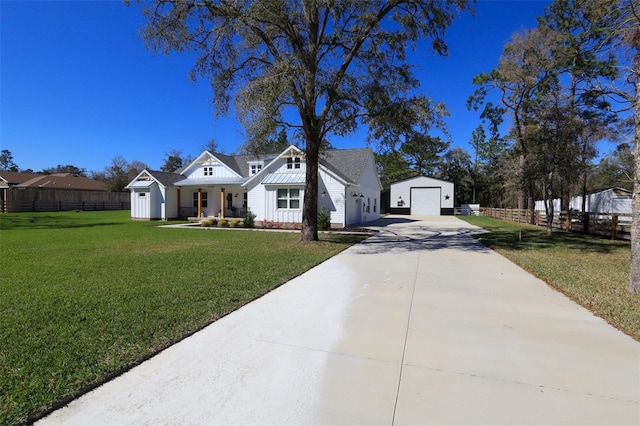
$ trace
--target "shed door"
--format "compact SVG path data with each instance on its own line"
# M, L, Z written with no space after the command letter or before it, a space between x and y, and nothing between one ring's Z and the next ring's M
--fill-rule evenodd
M411 215L434 215L439 216L441 212L441 188L411 188Z

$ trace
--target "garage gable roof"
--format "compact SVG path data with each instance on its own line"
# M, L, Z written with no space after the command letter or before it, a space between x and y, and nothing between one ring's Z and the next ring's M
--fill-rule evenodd
M404 179L391 183L391 186L401 183L404 183L415 180L428 180L435 181L443 183L453 184L453 182L435 178L430 177L422 175L418 175L420 176L411 177L411 178Z

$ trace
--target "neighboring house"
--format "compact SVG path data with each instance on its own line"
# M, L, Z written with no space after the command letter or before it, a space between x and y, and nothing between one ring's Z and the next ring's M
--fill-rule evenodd
M432 216L449 215L454 215L454 183L424 176L418 176L390 184L389 194L389 212L393 214L420 215Z
M631 203L632 195L632 191L617 187L612 187L601 190L589 192L586 196L585 208L585 212L611 214L632 214L632 208ZM570 198L569 208L576 211L582 212L582 203L583 197L580 195ZM535 202L535 210L545 212L545 207L544 200L540 200ZM560 199L554 199L554 211L559 213L561 205Z
M28 180L16 185L17 188L41 188L61 190L99 191L107 191L108 189L106 183L70 173L56 173L48 175L36 175Z
M242 217L248 208L256 215L256 222L301 223L306 169L304 152L294 146L290 146L281 153L266 156L226 155L206 151L177 173L167 173L144 170L126 187L131 190L132 219L159 219L164 220L182 217ZM319 164L318 209L325 207L331 214L332 227L344 227L373 220L380 216L380 184L376 171L372 149L329 150L321 154Z
M124 198L121 193L112 193L107 191L107 185L103 182L70 173L38 174L0 171L0 203L2 212L44 211L53 211L77 209L88 209L92 210L109 209L123 209L128 208L128 197Z

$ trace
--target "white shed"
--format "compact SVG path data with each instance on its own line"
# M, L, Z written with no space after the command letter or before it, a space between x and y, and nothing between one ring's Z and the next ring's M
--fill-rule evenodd
M591 213L616 214L632 214L632 209L631 205L632 191L617 187L612 187L605 189L591 192L586 194L585 211ZM582 196L578 195L570 198L570 209L578 211L582 211ZM544 200L537 200L534 207L538 211L545 211L545 207ZM554 210L557 212L561 210L561 206L560 199L554 199Z
M431 216L450 215L454 215L454 183L424 176L418 176L413 178L408 179L391 184L390 191L390 206L389 211L393 214L399 214Z

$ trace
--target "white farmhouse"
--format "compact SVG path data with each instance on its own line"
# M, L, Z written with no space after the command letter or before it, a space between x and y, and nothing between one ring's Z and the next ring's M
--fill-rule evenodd
M142 171L127 187L131 192L131 219L158 219L163 220L190 217L242 217L248 208L254 213L258 222L301 223L306 167L304 152L294 146L289 146L283 153L267 156L227 155L205 151L187 166L175 173L169 173L146 170ZM373 153L369 148L358 149L328 150L321 154L319 168L318 209L325 207L330 212L332 227L345 227L377 219L380 215L380 184L376 171Z

